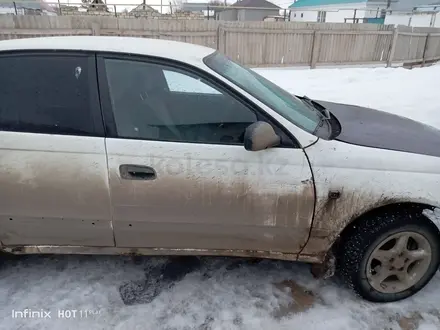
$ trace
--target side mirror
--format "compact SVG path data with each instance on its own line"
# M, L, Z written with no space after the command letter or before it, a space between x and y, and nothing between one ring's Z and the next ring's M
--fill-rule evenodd
M244 135L244 146L246 150L251 151L258 151L273 147L279 145L281 140L279 136L275 132L272 126L266 122L259 121L252 124L246 128Z

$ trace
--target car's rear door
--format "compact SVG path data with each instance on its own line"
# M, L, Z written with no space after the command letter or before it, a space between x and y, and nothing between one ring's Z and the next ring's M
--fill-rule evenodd
M116 245L120 247L144 247L174 249L219 249L297 252L307 239L312 219L314 196L310 169L304 153L293 140L276 127L283 138L283 146L259 152L247 152L242 145L245 127L258 120L265 120L252 106L224 87L200 72L162 60L108 55L102 54L98 59L100 89L108 136L106 140Z
M61 52L40 52L27 52L0 53L0 240L3 245L57 245L114 246L113 238L103 123L100 111L94 54Z

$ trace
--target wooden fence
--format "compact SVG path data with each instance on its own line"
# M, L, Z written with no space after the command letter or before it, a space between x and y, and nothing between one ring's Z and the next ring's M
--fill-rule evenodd
M428 28L410 28L403 26L395 28L389 25L369 24L321 23L281 22L226 22L210 20L157 20L142 18L122 18L99 16L95 17L81 16L25 16L0 15L0 39L8 39L32 37L70 35L110 35L144 37L174 40L203 45L219 50L235 60L252 67L273 66L291 66L304 65L313 68L322 65L349 65L368 64L391 65L424 64L440 60L440 29Z

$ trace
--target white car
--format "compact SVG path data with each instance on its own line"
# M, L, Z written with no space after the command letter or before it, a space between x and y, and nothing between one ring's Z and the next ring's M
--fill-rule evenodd
M171 255L218 255L271 258L322 264L325 272L332 276L332 264L356 292L367 300L379 302L396 301L412 295L427 284L440 266L440 233L432 213L440 204L440 131L421 123L377 110L316 100L292 95L259 75L210 48L149 38L91 37L55 37L0 41L0 238L2 251L16 254L48 253Z

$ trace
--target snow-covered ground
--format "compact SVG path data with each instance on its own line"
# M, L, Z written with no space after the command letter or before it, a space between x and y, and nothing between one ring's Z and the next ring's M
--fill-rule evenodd
M130 330L143 329L248 329L252 330L299 329L351 330L356 329L417 329L424 330L440 328L440 274L436 276L424 290L415 296L401 302L389 304L372 304L357 298L334 278L329 280L316 280L311 276L308 265L266 260L258 262L242 259L212 258L177 260L165 258L147 258L70 256L44 257L30 256L21 258L7 258L0 270L0 329L73 329L77 330L108 329ZM294 94L373 107L403 115L440 127L440 66L418 69L320 69L314 70L260 69L256 70ZM42 313L32 318L22 318L19 313L27 309Z

